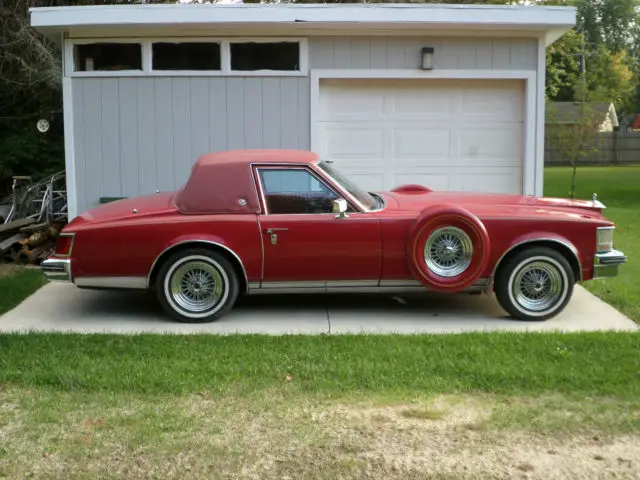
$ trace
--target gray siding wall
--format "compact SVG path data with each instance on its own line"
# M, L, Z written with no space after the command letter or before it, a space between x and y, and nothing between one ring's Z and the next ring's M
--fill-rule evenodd
M133 196L178 188L187 178L193 163L200 155L211 151L240 148L310 148L310 85L307 77L158 77L152 78L112 77L108 78L74 78L72 84L77 202L78 214L97 205L100 197ZM392 37L315 37L309 39L309 65L311 69L416 69L419 64L421 46L435 47L435 66L439 69L537 69L537 41L533 39L479 39Z
M309 148L309 78L193 77L123 78L73 78L74 132L77 202L78 214L97 205L100 197L125 197L175 189L185 182L196 159L202 154L219 150L242 148Z
M310 68L325 69L415 69L419 67L421 48L427 46L434 47L434 64L436 69L484 69L533 70L537 68L537 39L497 38L446 38L382 37L315 37L309 39Z

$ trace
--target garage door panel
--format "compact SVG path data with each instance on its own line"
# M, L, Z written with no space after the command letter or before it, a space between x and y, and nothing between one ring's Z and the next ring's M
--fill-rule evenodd
M323 147L321 155L330 159L335 159L346 158L354 162L364 161L368 165L374 162L384 163L385 153L385 129L382 127L369 125L365 126L345 124L338 127L325 125L320 125L322 143Z
M392 131L393 141L393 155L395 159L410 159L430 157L448 157L451 153L451 131L446 129L436 128L408 128L397 128Z
M391 90L388 94L390 98L389 105L389 120L402 119L408 117L416 117L420 119L427 119L430 117L437 119L453 114L456 102L455 95L443 89L428 89L417 87L404 89L398 88Z
M334 160L336 167L365 188L373 190L390 189L400 184L417 183L439 190L465 190L495 192L522 192L522 164L524 153L524 82L517 80L502 81L450 80L415 80L392 79L383 81L337 80L320 84L321 119L315 127L319 133L319 153L325 158Z
M320 110L320 121L348 121L371 120L383 120L386 114L385 109L386 100L384 95L380 95L380 92L375 89L351 87L333 87L330 95L321 95Z
M461 92L461 115L466 118L471 117L478 119L482 118L488 121L499 121L524 122L524 105L522 93L517 91L504 91L496 90L489 93L482 90Z
M518 128L518 125L505 125L492 128L475 128L463 129L458 132L459 148L458 146L459 158L462 160L480 160L519 165L522 154L523 137L522 128Z
M502 169L493 171L485 169L472 172L460 173L456 174L457 189L465 191L482 192L521 193L522 187L522 181L521 170L517 167L510 169Z

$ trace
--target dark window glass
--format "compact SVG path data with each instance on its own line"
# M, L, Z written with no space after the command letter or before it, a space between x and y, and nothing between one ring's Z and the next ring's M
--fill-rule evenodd
M75 45L75 71L107 71L130 70L142 70L142 49L140 43L94 43L90 44L85 44Z
M231 69L234 70L247 71L262 70L295 71L299 70L299 61L300 54L298 42L285 42L263 43L248 42L248 43L230 43Z
M220 70L221 66L220 53L220 45L217 43L193 42L186 42L184 43L156 43L152 44L153 54L152 66L153 70L191 70L195 71L204 70Z
M269 214L331 213L333 209L333 201L340 197L324 183L307 170L303 169L260 169L259 173Z

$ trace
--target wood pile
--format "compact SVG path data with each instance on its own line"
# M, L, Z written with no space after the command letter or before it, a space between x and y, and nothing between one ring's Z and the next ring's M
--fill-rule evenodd
M65 222L35 224L33 219L26 218L17 220L4 224L0 223L0 263L11 263L25 265L38 265L54 252L57 238Z

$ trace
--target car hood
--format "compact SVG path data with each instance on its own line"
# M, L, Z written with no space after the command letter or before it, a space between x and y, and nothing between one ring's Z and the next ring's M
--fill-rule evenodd
M147 217L174 211L173 199L175 192L164 192L151 195L139 196L110 202L88 210L75 218L69 224L67 230L85 225L125 219Z
M412 191L402 192L392 191L383 193L387 196L393 198L397 204L398 210L420 210L428 205L439 204L454 204L462 206L473 212L488 212L497 213L503 208L512 209L516 207L535 209L539 211L559 211L571 213L577 213L590 216L601 216L604 205L586 200L574 200L561 198L530 196L510 194L476 193L472 192Z

